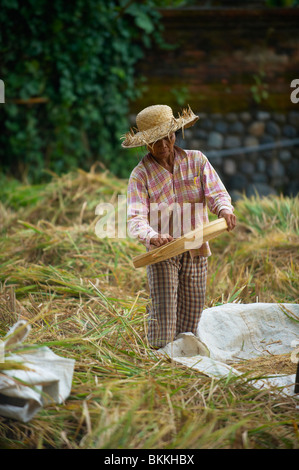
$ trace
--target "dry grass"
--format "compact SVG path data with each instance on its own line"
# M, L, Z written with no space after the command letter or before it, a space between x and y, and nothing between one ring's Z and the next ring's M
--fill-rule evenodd
M291 353L285 353L287 354L274 355L256 358L249 360L239 362L233 365L236 369L245 373L246 372L250 373L250 375L264 375L281 374L290 375L296 373L297 365L291 359Z
M294 366L287 355L248 361L237 365L244 374L239 378L211 379L193 370L152 356L147 345L145 312L148 296L145 268L134 270L131 259L143 250L132 240L101 240L95 236L95 208L100 201L116 202L118 194L125 194L127 184L93 168L90 173L78 171L60 178L54 177L50 184L38 187L27 187L7 181L0 191L0 223L2 228L0 242L0 335L4 335L9 327L19 318L27 318L33 327L27 343L49 345L58 355L76 359L71 395L63 405L52 405L42 410L27 425L0 417L0 448L151 449L251 448L299 448L299 438L295 412L296 401L292 398L274 396L266 390L256 390L248 384L248 373L258 376L279 371L289 372ZM238 202L236 209L239 225L233 233L224 235L211 242L213 255L210 259L206 307L238 300L245 302L298 302L298 232L299 208L298 199L278 198L260 200L256 198Z

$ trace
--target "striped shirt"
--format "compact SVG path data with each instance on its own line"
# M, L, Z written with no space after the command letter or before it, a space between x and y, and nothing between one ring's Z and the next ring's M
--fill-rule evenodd
M173 173L170 172L156 161L149 152L133 170L129 179L127 194L127 219L129 235L138 239L146 246L147 250L151 249L150 244L150 239L159 233L168 233L175 238L184 235L190 231L209 222L208 209L214 214L218 215L222 209L227 209L232 213L234 209L228 193L217 173L203 153L199 151L181 149L175 145L175 153ZM209 243L205 242L199 247L189 250L192 258L197 255L206 257L211 255Z

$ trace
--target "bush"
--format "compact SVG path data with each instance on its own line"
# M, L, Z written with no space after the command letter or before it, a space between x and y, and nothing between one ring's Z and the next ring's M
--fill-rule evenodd
M46 178L43 169L49 169L59 174L69 171L78 166L88 170L94 161L100 161L119 177L126 177L136 162L133 153L124 152L120 146L120 136L128 130L129 103L138 97L142 89L142 80L135 76L135 65L143 56L145 49L149 47L159 28L159 15L152 0L141 2L130 2L123 0L74 0L70 2L55 0L48 2L44 0L3 0L1 7L1 39L2 47L0 77L5 83L5 103L0 106L1 120L5 129L0 133L1 170L34 184Z

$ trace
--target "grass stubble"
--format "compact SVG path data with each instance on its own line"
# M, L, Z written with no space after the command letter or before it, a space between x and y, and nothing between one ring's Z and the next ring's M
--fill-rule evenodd
M20 318L28 320L33 328L25 344L49 346L56 354L76 360L71 394L63 405L48 404L27 424L0 417L0 448L29 449L243 449L299 448L298 413L295 398L273 394L268 389L255 390L250 381L276 373L295 373L295 366L288 355L271 356L240 363L236 365L242 373L241 377L210 378L201 373L152 354L146 339L146 309L148 294L145 268L134 270L131 259L144 249L133 239L99 239L95 233L95 207L103 201L116 205L118 194L126 194L126 182L94 167L88 172L78 170L61 177L54 175L50 184L31 186L7 180L2 186L0 194L0 337ZM244 198L235 203L239 226L234 231L211 241L212 255L209 260L209 273L205 308L230 302L271 302L298 303L299 199L282 197ZM0 371L9 366L9 350L0 367Z

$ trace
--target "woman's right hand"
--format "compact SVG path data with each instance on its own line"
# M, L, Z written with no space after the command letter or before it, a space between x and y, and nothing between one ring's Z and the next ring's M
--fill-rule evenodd
M150 245L157 247L159 247L173 240L173 237L167 233L165 234L158 234L158 235L151 238L150 241Z

